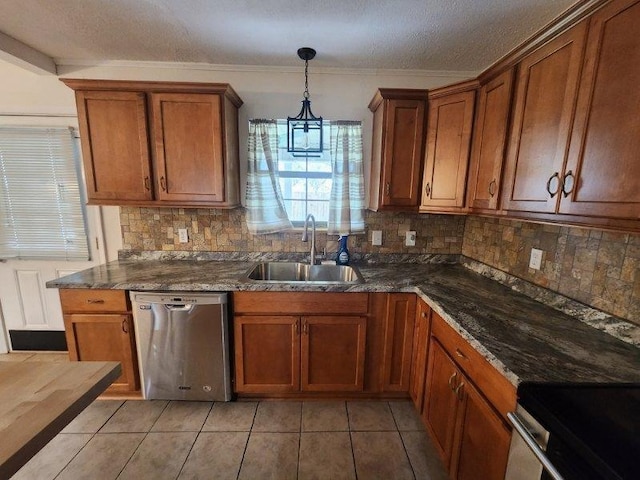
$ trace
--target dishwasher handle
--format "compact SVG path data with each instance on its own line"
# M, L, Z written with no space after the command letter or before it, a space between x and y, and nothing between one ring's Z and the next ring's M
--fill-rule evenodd
M193 304L164 304L164 305L167 310L174 311L188 311L192 310L195 305Z
M520 436L544 468L549 474L553 480L564 480L564 478L545 454L545 453L516 412L508 412L507 417L509 421Z

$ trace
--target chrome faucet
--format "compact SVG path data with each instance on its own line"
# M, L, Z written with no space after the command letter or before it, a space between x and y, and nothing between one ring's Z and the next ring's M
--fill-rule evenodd
M311 229L312 227L311 235L310 258L310 265L314 265L317 264L316 253L316 229L315 218L312 214L308 214L305 220L304 227L304 231L302 237L302 242L308 242L308 222L311 218Z

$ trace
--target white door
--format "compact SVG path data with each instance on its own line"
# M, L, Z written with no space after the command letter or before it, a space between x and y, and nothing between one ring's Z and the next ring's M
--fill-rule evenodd
M12 350L8 334L9 330L64 330L63 318L57 289L48 289L45 282L106 262L105 244L102 226L101 208L86 206L86 223L90 257L90 261L38 260L0 260L0 324L0 354ZM17 122L13 118L8 122L0 119L1 124L43 124L48 125L77 123L75 118L52 118L22 118ZM84 188L84 182L80 181L80 188Z
M0 262L0 303L6 338L0 338L0 354L11 349L8 330L64 330L63 318L57 289L46 288L46 282L105 262L104 244L101 226L100 209L96 207L87 207L89 236L90 241L91 261L11 260Z

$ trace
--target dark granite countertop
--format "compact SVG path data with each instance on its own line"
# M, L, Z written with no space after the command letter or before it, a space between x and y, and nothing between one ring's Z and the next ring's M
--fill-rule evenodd
M244 290L265 291L415 292L420 296L516 386L523 381L564 382L640 382L640 348L627 341L623 341L580 320L475 272L460 264L414 263L377 264L358 266L367 283L356 285L264 284L239 280L254 262L243 261L176 260L118 260L48 282L47 286L53 288L98 288L157 291L235 291Z

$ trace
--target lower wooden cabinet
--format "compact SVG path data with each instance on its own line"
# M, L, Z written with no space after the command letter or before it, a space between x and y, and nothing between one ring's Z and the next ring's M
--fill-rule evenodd
M387 392L408 392L411 376L411 366L416 305L416 295L412 293L388 293L387 298L387 306L384 321L385 327L382 378L382 391Z
M71 361L117 361L121 363L122 373L105 392L108 393L123 393L139 391L140 387L132 316L126 290L62 289L60 295L65 326L65 333Z
M488 397L499 398L506 396L504 392L480 391L470 373L475 370L466 371L453 357L460 357L465 367L467 360L479 368L469 350L470 346L451 349L446 345L451 342L451 338L446 338L443 344L437 336L439 331L444 330L443 320L433 313L433 327L429 345L428 371L424 394L424 407L422 413L422 418L437 450L449 472L452 479L464 480L479 479L494 480L504 479L511 436L511 432L500 410L493 404L489 402ZM479 379L495 377L497 384L501 382L498 372L485 372L479 374ZM507 395L511 396L515 405L515 389Z
M426 378L426 374L430 328L431 309L424 301L419 298L417 300L411 365L411 374L409 388L409 392L418 413L422 414L424 399L424 390Z
M364 387L365 349L367 329L367 317L360 315L247 315L239 314L234 317L235 367L235 389L237 393L256 394L267 394L309 392L353 392L362 391ZM238 304L242 310L242 300Z

